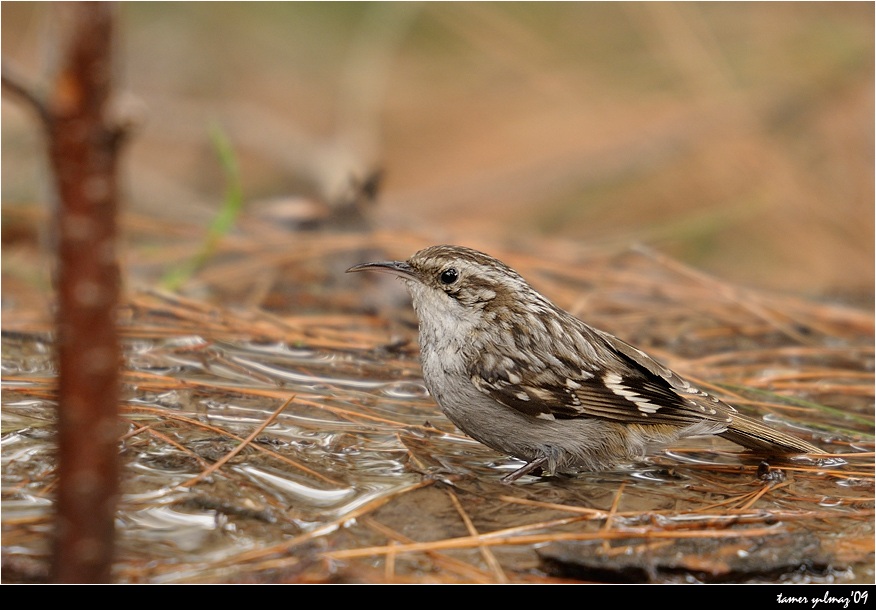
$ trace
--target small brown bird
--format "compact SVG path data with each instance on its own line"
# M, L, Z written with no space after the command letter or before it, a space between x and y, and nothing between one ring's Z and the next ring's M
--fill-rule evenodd
M822 453L818 447L741 414L731 406L697 388L638 349L605 332L588 326L535 291L517 272L487 254L464 247L443 245L423 249L406 261L373 262L353 266L348 272L372 270L394 273L406 283L419 320L419 339L425 384L447 417L460 429L486 446L528 462L502 480L509 483L539 468L546 474L605 469L619 462L640 459L647 451L690 436L718 435L765 455Z

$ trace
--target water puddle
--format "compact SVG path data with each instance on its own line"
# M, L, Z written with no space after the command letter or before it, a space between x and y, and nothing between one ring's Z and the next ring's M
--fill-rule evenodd
M122 416L127 430L121 446L123 480L118 512L119 580L174 582L241 578L240 566L276 546L279 557L287 557L284 545L305 544L312 562L330 571L338 562L320 563L320 550L385 545L387 525L399 534L399 540L468 536L447 494L462 498L481 529L494 532L542 523L535 531L589 532L589 522L570 521L562 507L607 510L616 502L614 527L679 529L731 528L738 523L775 521L769 514L795 506L789 498L805 496L807 508L851 517L872 495L872 477L838 472L796 480L793 472L758 504L750 498L767 483L757 480L757 464L742 460L732 447L709 438L617 470L548 480L527 476L511 487L498 483L500 477L520 467L519 461L497 454L458 433L440 413L423 386L415 354L294 347L277 342L212 341L193 335L126 341ZM38 337L8 336L4 338L3 423L2 445L4 553L46 559L52 513L54 392L54 367L46 341ZM532 564L534 551L551 546L548 541L525 547L495 548L495 555L512 566ZM286 407L240 452L226 459L259 426L288 400ZM726 505L737 507L729 515L702 508ZM213 563L218 567L210 573L195 567ZM201 475L218 461L226 461L220 468ZM479 562L474 550L459 552ZM443 491L431 486L438 481L449 487Z

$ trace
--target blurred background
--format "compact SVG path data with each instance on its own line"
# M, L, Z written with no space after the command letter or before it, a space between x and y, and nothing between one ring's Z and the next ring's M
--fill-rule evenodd
M207 2L179 3L124 2L119 5L117 106L137 124L125 156L123 210L131 217L165 226L168 239L180 226L207 227L220 208L227 179L210 133L223 132L239 162L244 213L303 227L302 218L329 219L348 230L360 226L416 237L420 245L451 241L485 249L497 244L547 257L558 242L619 251L642 243L730 281L871 308L874 278L874 6L872 2L680 3ZM17 102L4 96L2 110L3 275L16 276L15 243L45 216L50 198L38 124ZM34 82L47 87L58 47L55 3L2 2L2 57ZM407 239L397 255L411 254Z

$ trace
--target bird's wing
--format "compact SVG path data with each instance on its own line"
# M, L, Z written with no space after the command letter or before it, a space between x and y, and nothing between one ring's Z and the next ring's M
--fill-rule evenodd
M530 368L526 373L515 370L503 370L501 365L509 360L496 361L484 351L476 358L470 373L474 386L498 402L533 417L551 419L563 419L581 417L601 417L627 423L688 425L706 420L729 423L733 408L693 386L639 350L606 333L595 331L588 339L591 345L595 342L599 358L581 367L567 361L552 363L548 366Z

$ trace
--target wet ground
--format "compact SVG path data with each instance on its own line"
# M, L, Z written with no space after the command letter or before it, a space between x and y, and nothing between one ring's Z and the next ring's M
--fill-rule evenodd
M853 311L758 295L760 311L718 295L693 307L683 301L705 283L644 254L595 258L561 276L520 256L521 270L553 286L555 295L581 293L593 318L614 332L623 325L628 336L661 356L672 353L672 365L714 386L735 404L844 457L845 465L802 462L764 464L723 439L698 439L613 471L552 478L526 477L512 486L498 480L520 464L461 435L441 414L422 385L409 309L400 286L360 284L360 290L399 297L376 315L353 311L293 317L148 291L128 293L122 313L125 354L122 424L123 493L118 512L118 556L114 576L121 582L755 582L854 583L873 582L872 343L861 335L867 318ZM5 581L42 580L47 574L54 467L55 372L49 329L30 311L4 310L3 363L3 564ZM619 277L612 285L592 288L589 274ZM683 333L667 334L685 320Z

